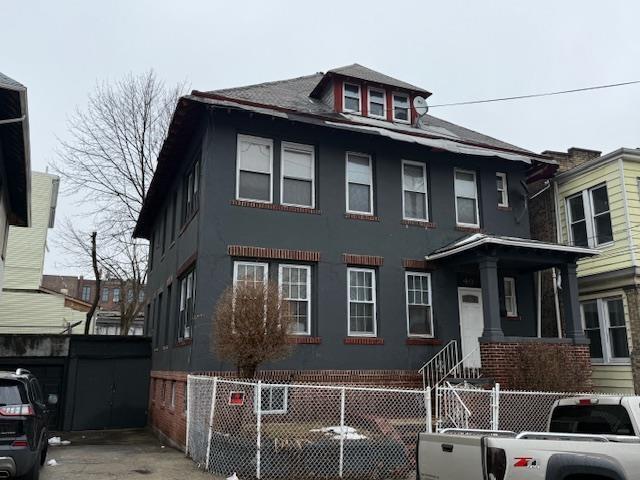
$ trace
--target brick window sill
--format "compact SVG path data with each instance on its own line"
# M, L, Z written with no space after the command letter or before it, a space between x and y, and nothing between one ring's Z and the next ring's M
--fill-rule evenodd
M343 339L345 345L384 345L384 339L375 337L347 337Z
M192 339L184 339L180 341L178 341L175 345L175 347L179 347L190 346L192 343Z
M406 344L409 345L442 345L442 340L433 338L410 337L406 339Z
M369 221L376 222L380 222L380 218L379 217L374 215L360 214L345 213L344 216L345 219L356 220Z
M302 213L320 215L322 210L317 209L277 204L270 203L266 203L242 200L234 200L230 200L230 204L234 206L262 209L295 213Z
M513 321L521 320L521 316L517 315L515 316L503 316L502 318L506 320Z
M401 219L401 224L407 226L412 226L419 227L425 229L432 229L437 227L437 225L433 222L425 221L413 220L409 220L403 219L402 221Z
M483 229L482 229L478 227L468 227L464 226L456 225L455 230L468 233L483 233Z
M292 344L321 344L321 337L301 336L291 336L287 338L287 343Z
M497 206L497 210L500 211L506 212L510 212L512 211L512 207L508 206Z

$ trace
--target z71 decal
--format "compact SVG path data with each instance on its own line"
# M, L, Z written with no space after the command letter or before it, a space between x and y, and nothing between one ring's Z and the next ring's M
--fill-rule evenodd
M539 467L537 460L532 457L515 457L514 460L515 462L513 466L519 468L523 468L538 469Z

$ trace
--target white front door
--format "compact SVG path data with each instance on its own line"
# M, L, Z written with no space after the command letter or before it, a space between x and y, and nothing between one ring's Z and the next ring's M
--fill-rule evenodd
M481 361L478 338L482 336L484 327L482 299L482 291L478 288L458 288L458 297L460 320L461 343L462 357L465 358L469 353L474 352L464 362L464 367L481 368Z

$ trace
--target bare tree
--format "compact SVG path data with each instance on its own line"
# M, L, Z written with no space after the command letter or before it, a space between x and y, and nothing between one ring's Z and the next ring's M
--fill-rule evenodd
M155 163L163 143L177 99L186 88L183 83L169 89L151 70L138 76L131 74L116 82L99 84L89 96L87 105L83 109L78 108L68 120L68 138L61 141L54 170L63 177L64 192L75 197L85 210L79 214L92 222L91 229L99 231L101 239L97 249L97 260L107 279L120 281L123 294L120 304L121 322L121 334L128 335L129 328L142 309L138 297L146 282L148 243L132 238L132 233L150 184L155 168ZM87 267L91 262L91 250L86 233L68 220L60 235L59 243L80 266ZM129 296L124 293L133 291L133 301L127 302Z
M95 283L94 295L90 309L87 313L86 316L84 332L85 335L89 334L91 322L98 305L100 296L101 286L101 272L98 266L96 240L97 232L93 231L91 235L91 259L96 285Z
M250 378L254 377L259 365L265 362L285 358L291 352L291 345L288 339L292 319L288 302L282 298L277 283L270 282L265 285L239 284L227 288L218 299L214 315L212 342L213 351L221 360L233 362L240 376Z

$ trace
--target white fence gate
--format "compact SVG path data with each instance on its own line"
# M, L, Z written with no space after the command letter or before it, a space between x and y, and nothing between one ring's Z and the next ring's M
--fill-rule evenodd
M432 423L430 390L393 389L297 384L272 384L189 375L188 381L186 453L203 469L218 475L228 476L235 472L241 478L249 477L275 479L312 477L325 478L407 478L415 468L415 449L418 432L430 431Z

